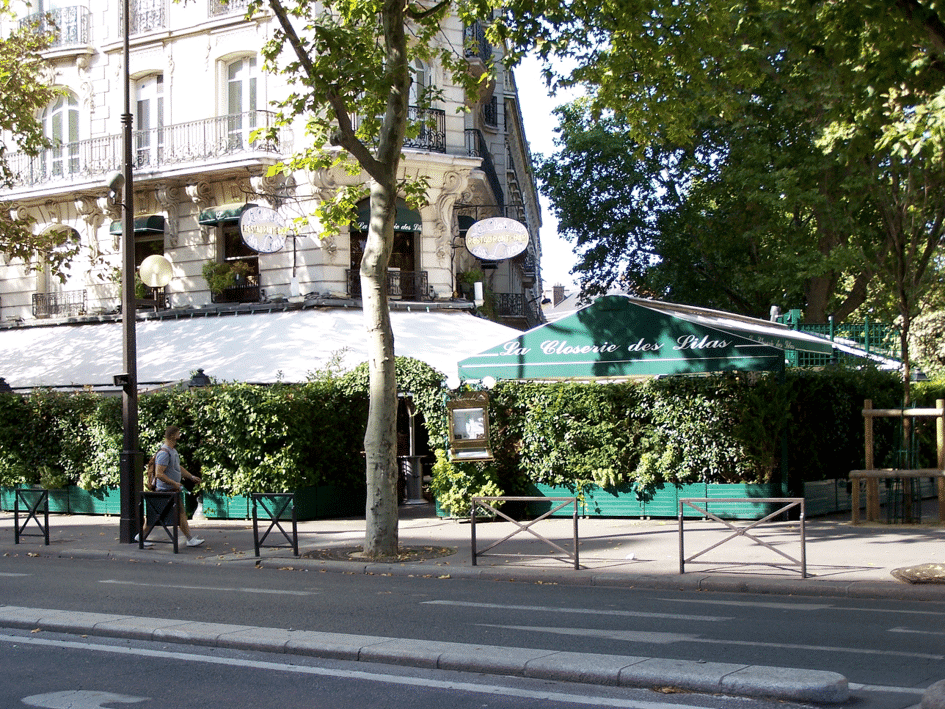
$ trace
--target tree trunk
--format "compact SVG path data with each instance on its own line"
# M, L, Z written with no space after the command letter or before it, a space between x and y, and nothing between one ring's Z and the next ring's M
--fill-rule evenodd
M396 438L397 394L394 346L387 291L387 269L393 242L393 231L396 203L396 189L392 180L390 185L372 184L370 227L360 269L360 275L368 351L370 405L365 439L367 497L364 554L369 557L395 556L398 549L397 451Z

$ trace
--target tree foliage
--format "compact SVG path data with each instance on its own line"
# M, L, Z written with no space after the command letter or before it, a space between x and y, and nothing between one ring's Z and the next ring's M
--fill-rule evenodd
M16 29L0 41L0 135L10 136L11 145L0 141L0 186L8 188L12 185L15 175L8 159L10 153L20 151L30 156L37 156L48 145L38 113L58 94L58 88L48 85L43 75L45 67L41 52L49 46L50 36L39 32L33 27L26 25ZM34 221L20 213L12 213L9 208L0 210L0 250L9 258L18 258L29 264L42 263L56 273L60 273L77 253L75 246L64 239L61 231L49 230L37 235L33 233ZM9 0L0 0L0 14L12 14Z
M340 188L334 199L323 200L316 211L328 231L350 222L355 201L369 192L371 209L367 239L360 267L361 288L368 347L370 408L364 443L368 489L365 555L390 557L397 553L396 379L393 334L390 321L387 288L387 268L392 249L397 197L404 196L410 204L425 203L427 183L423 175L408 177L401 172L404 137L419 133L423 120L408 121L408 105L416 60L437 61L455 82L473 96L490 75L477 77L468 71L463 45L444 41L443 28L453 16L469 22L476 17L469 6L444 0L430 4L408 0L291 0L252 0L247 13L250 17L267 5L277 20L277 29L263 48L266 70L282 74L292 92L280 104L280 126L303 121L306 135L305 147L285 163L272 167L270 174L333 169L365 177ZM417 87L419 108L426 108L439 94L434 87Z

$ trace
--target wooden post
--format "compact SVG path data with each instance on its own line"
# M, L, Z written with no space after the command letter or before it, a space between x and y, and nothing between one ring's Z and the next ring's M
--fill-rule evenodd
M938 399L936 402L936 407L939 411L936 421L937 447L938 457L937 464L940 471L945 472L945 399ZM945 523L945 477L938 477L938 487L939 523Z
M879 492L879 480L875 478L866 478L866 521L877 521L880 515ZM874 451L873 416L865 415L865 470L875 470ZM873 410L873 401L868 399L864 401L864 410Z

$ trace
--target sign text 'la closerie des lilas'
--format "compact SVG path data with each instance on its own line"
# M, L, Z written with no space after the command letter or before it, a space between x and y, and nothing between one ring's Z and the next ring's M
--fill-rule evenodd
M567 340L547 340L542 342L538 349L546 356L571 355L600 354L616 353L621 351L630 352L648 352L657 353L661 351L666 343L649 341L641 337L637 342L622 346L606 341L600 344L569 345ZM671 347L672 351L683 351L725 349L731 345L731 341L720 339L710 339L708 335L701 338L692 335L684 335L677 338ZM523 347L520 343L514 341L505 343L499 356L520 356L531 352L531 348Z

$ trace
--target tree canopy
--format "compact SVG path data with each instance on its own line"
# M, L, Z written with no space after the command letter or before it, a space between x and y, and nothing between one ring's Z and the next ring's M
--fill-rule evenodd
M58 93L54 87L50 87L43 77L44 64L40 53L49 46L50 37L27 25L16 29L7 36L0 38L0 94L4 98L0 103L0 135L7 137L11 144L0 140L0 185L9 189L15 176L8 160L8 155L15 150L34 156L48 146L38 114ZM29 264L40 259L55 272L60 271L77 252L64 242L62 233L53 231L34 234L32 220L5 209L0 211L0 250L10 258L19 258ZM9 15L11 11L9 0L0 0L0 14Z

